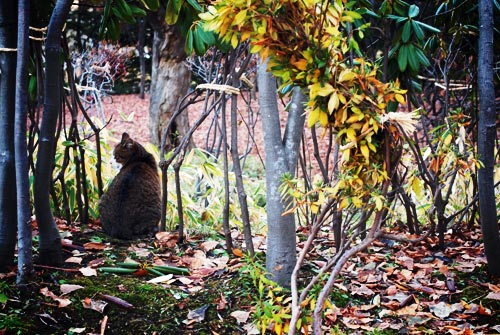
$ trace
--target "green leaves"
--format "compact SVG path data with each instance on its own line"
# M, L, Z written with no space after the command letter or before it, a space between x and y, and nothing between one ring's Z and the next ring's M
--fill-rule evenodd
M104 7L103 18L99 30L99 37L114 40L118 40L120 33L120 23L125 22L131 24L136 24L136 17L141 17L147 15L145 10L134 5L130 5L124 0L107 0ZM147 5L155 6L155 1L158 3L158 0L145 0L141 3L150 2L152 3ZM146 6L146 8L152 8Z
M210 31L206 31L203 26L200 22L196 22L191 28L188 32L186 36L186 53L190 55L193 51L199 54L204 54L208 47L212 46L216 43L216 39L214 33Z
M410 18L415 18L419 13L419 7L413 4L409 7L408 16Z
M170 25L176 24L184 1L182 0L168 0L166 8L165 17L165 22Z
M409 21L409 20L404 24L402 32L401 39L403 43L407 43L410 39L411 38L412 26L412 21Z
M429 61L422 50L425 38L424 29L436 33L440 30L422 22L415 20L419 13L419 7L413 4L408 7L407 16L389 15L387 17L393 20L398 24L403 24L399 31L395 46L391 51L389 57L394 56L397 52L397 60L399 71L404 72L408 71L412 73L418 73L421 66L429 66Z

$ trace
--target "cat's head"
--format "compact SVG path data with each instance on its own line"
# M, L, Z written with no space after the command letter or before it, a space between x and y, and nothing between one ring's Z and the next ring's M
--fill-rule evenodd
M117 162L124 165L129 161L134 158L138 158L143 156L146 150L139 143L135 141L125 132L124 132L120 143L115 146L113 153L114 157Z

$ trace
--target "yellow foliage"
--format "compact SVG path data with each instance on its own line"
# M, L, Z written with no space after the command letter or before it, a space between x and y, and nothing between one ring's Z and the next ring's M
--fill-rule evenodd
M382 130L395 139L402 138L398 127L384 122L385 108L389 102L405 103L405 90L400 89L399 82L384 83L379 80L377 66L359 57L352 65L345 55L351 51L343 25L362 16L349 8L350 4L342 0L327 1L317 0L286 0L282 1L260 0L213 0L206 13L200 14L205 29L218 33L224 41L235 47L239 42L249 40L251 53L259 53L262 58L269 58L269 70L281 80L283 86L292 84L309 88L309 99L307 103L308 127L332 127L341 146L342 159L340 172L352 179L341 189L333 193L349 197L355 206L359 205L359 201L370 194L370 190L379 187L388 174L385 170L385 155L379 152L387 146L394 147L398 142L383 143L385 136L373 136ZM444 144L451 144L451 138L445 137ZM374 205L379 209L381 200L376 200ZM340 207L345 207L349 204L343 200ZM374 170L373 166L380 167Z

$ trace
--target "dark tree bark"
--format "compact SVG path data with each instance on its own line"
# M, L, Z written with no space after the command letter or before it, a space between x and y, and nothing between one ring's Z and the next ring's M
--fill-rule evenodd
M246 248L250 256L254 257L255 253L253 243L249 211L247 201L247 195L244 188L243 177L238 148L238 127L237 104L238 96L233 94L231 97L231 110L230 114L231 130L231 144L230 149L235 177L236 188L240 206ZM237 75L236 71L232 71L232 83L233 87L237 87L239 84L239 75ZM237 53L233 51L233 56Z
M153 55L152 60L152 72L150 94L150 111L149 115L150 137L150 141L156 145L160 145L163 130L177 108L179 103L188 91L191 75L190 71L186 64L186 54L184 50L185 41L178 27L167 25L164 21L164 11L160 11L158 16L150 17L149 21L154 31L152 51ZM179 144L179 138L184 136L189 128L188 118L187 113L183 113L176 118L175 123L169 132L167 145L171 146L175 146Z
M141 18L138 24L139 25L138 40L139 57L140 63L140 91L139 95L142 100L145 96L145 88L146 66L146 62L144 52L146 29L146 23L145 19Z
M500 276L500 237L496 209L496 202L494 190L494 146L497 135L496 124L495 93L493 79L493 30L494 26L493 15L493 5L491 0L479 0L479 24L480 28L479 41L478 70L478 82L480 109L479 115L478 136L478 155L483 165L478 172L478 181L480 216L485 252L490 273L496 276Z
M16 81L15 114L15 127L14 132L15 154L16 187L17 193L17 216L18 238L18 264L17 285L26 285L33 273L32 250L32 232L29 181L29 170L26 135L27 131L28 99L28 74L27 70L29 41L29 0L19 0L18 5L18 31Z
M266 269L271 275L271 279L283 286L289 286L296 259L296 230L294 216L290 215L282 216L288 204L287 200L282 198L279 191L283 175L287 173L294 175L298 161L300 144L305 120L303 103L306 99L298 87L294 89L291 106L288 117L285 133L282 137L276 94L276 80L266 69L266 63L259 65L257 77L259 92L259 102L262 115L262 125L263 129L266 172L267 200L266 207L268 230L267 242L268 246L266 258Z
M14 128L15 106L16 57L17 19L17 3L14 1L0 1L0 49L0 94L0 272L4 271L7 265L13 264L16 241L16 224L17 220L16 205L16 180L14 160Z
M61 34L73 0L57 0L49 23L45 47L46 53L46 66L44 88L44 109L40 131L39 144L34 181L34 205L39 231L39 262L43 264L56 265L62 263L62 255L61 240L50 206L50 188L54 161L55 133L58 115L61 111L62 102L61 97L62 88L61 49Z

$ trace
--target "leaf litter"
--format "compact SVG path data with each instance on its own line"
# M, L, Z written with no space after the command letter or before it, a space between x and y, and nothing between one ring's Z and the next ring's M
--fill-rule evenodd
M76 257L71 250L67 259L79 257L82 261L70 261L64 265L73 271L60 271L60 283L51 286L45 279L53 276L52 271L43 268L39 270L39 295L47 298L43 306L55 306L51 309L29 310L40 319L34 321L34 327L49 326L65 331L85 329L85 332L102 333L100 328L106 315L105 334L114 334L122 321L126 324L136 323L132 329L151 330L179 329L186 334L202 333L201 328L216 334L260 334L252 322L253 308L250 293L242 293L238 269L243 265L241 248L229 255L223 251L224 241L212 241L200 236L189 236L185 246L181 247L176 244L176 233L159 233L154 239L127 243L119 241L103 242L91 241L98 232L87 228L83 234L73 229L73 236L67 237L68 245L81 246ZM482 246L475 242L478 238L475 232L469 232L470 239L449 238L450 246L443 251L438 249L436 239L429 238L415 245L406 245L379 241L349 261L335 284L336 289L331 300L333 305L325 310L324 324L327 330L338 325L347 333L378 331L414 334L427 330L440 334L487 334L500 332L500 289L498 281L488 278ZM156 276L149 273L107 274L98 272L99 268L131 260L153 266L186 267L190 274L164 274ZM331 244L319 244L310 258L309 266L318 270L331 254ZM85 308L101 315L89 317L76 307L78 301ZM14 284L15 272L0 277ZM146 300L137 302L137 292L145 291ZM265 250L265 239L259 237L260 250ZM155 286L164 293L147 294L148 290L155 292ZM16 300L8 297L6 308ZM153 312L145 314L150 305L155 306ZM171 300L163 301L164 296L170 296ZM231 282L234 286L230 288L224 286ZM39 299L31 297L29 301Z

